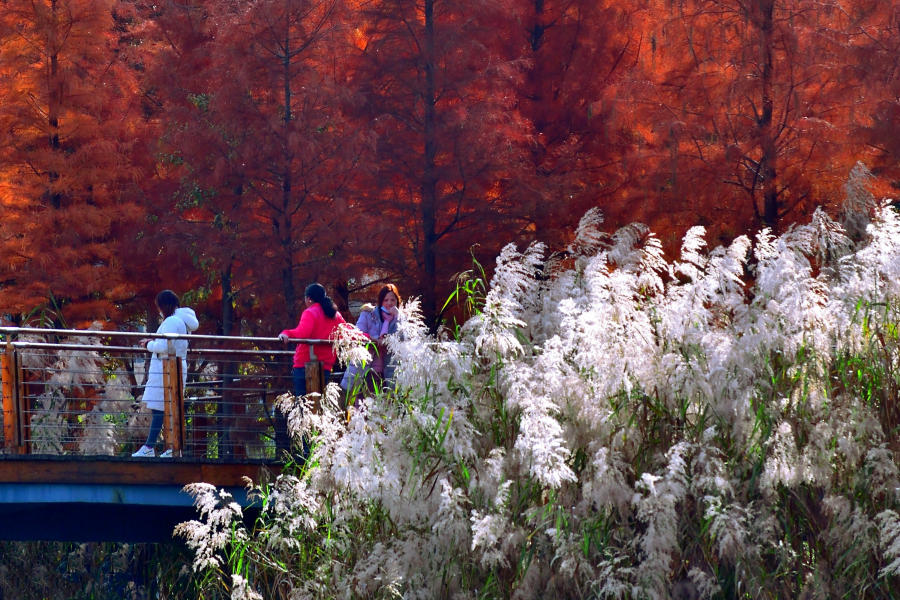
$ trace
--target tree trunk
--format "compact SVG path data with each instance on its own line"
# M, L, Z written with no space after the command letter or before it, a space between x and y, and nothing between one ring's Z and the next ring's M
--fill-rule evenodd
M50 58L50 72L48 106L49 144L53 161L57 158L60 148L59 127L59 113L62 100L61 95L61 88L58 76L57 23L57 0L51 0L51 22L50 37L47 41L51 51ZM59 192L53 189L59 179L59 173L52 167L48 174L48 196L51 206L57 210L61 208L62 196Z
M436 142L436 125L435 108L436 104L434 50L434 0L425 0L424 5L425 30L424 51L425 86L423 99L424 109L424 140L423 173L420 192L421 196L423 239L423 295L422 310L431 331L437 328L436 252L437 248L436 221L436 176L435 172Z
M283 70L284 84L284 143L285 151L282 178L282 222L281 241L283 256L282 281L285 304L288 317L295 316L297 309L295 305L296 295L293 278L294 256L292 233L291 203L292 193L292 157L288 149L288 143L290 136L292 113L291 105L292 99L291 74L290 29L286 27L284 42Z
M761 157L760 162L760 171L763 187L763 216L764 224L777 234L779 215L778 211L776 162L777 150L772 127L773 109L772 89L773 85L774 25L774 0L760 0L760 15L762 78L762 109L759 120Z
M534 0L533 4L535 8L532 29L530 37L531 50L534 54L539 50L542 44L543 36L545 30L545 26L543 21L544 5L544 0Z
M222 376L222 386L219 392L221 399L217 408L219 422L222 426L219 441L219 458L230 458L234 456L234 436L232 430L237 424L234 418L236 397L234 390L235 363L231 361L221 361L219 365L219 372ZM222 288L222 335L231 335L231 329L234 322L234 292L231 286L231 270L235 258L230 257L221 272ZM206 446L205 438L202 446Z
M226 336L230 336L232 331L234 319L234 294L232 286L232 271L234 256L228 258L228 260L224 268L220 274L222 298L222 310L221 335Z
M545 123L533 117L532 119L537 135L532 148L532 164L537 188L534 192L531 214L529 219L534 229L534 240L549 243L546 229L550 222L547 204L543 195L540 190L544 188L547 176L541 169L547 152L542 134L544 130ZM535 107L539 107L543 100L543 96L540 75L541 71L538 66L542 58L538 55L543 43L543 38L546 28L544 21L544 0L533 0L534 11L529 39L532 56L532 67L528 73L528 101ZM539 109L532 113L536 117L542 113Z
M299 319L300 311L296 304L296 293L293 279L294 253L292 234L291 202L292 190L292 158L289 147L292 113L291 57L290 44L290 26L288 22L285 26L284 44L282 60L283 72L284 130L284 158L282 178L282 223L281 240L283 261L282 272L282 283L287 319ZM290 450L290 438L287 417L277 408L274 412L274 427L276 454L280 457ZM292 362L286 365L289 374ZM286 380L291 381L289 375Z
M349 296L350 292L346 279L336 278L332 282L332 288L334 291L334 302L339 312L345 313L349 313Z

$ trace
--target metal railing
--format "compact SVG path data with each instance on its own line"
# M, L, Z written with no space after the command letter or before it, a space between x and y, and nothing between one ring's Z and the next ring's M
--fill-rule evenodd
M10 454L70 454L128 456L144 443L150 426L150 412L140 401L147 389L151 355L143 346L128 344L145 339L187 340L205 347L190 347L185 362L175 356L172 343L168 344L169 353L161 354L164 419L161 445L171 449L176 457L231 460L248 459L276 459L289 445L286 421L274 407L275 398L293 390L292 365L293 350L286 350L277 338L163 334L132 332L22 328L0 328L5 340L0 347L0 365L2 369L2 432L0 452ZM310 361L307 365L307 392L321 392L325 384L321 363L317 361L311 347L331 343L326 340L289 340L310 345Z

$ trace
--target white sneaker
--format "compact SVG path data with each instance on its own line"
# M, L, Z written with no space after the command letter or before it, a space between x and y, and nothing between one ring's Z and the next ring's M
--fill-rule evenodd
M173 453L172 449L168 449L159 456L161 458L171 458L173 457Z
M142 446L138 451L132 454L132 457L155 457L155 451L152 447Z

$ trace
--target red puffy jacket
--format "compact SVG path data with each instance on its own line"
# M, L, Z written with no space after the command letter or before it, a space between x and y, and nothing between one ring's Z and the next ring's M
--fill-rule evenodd
M293 329L287 329L281 332L290 338L313 339L332 339L332 335L338 327L342 326L345 322L340 313L336 313L333 319L327 318L320 304L316 303L308 308L302 313L300 321L297 327ZM336 360L336 356L332 345L314 345L314 351L317 359L323 363L325 369L331 370ZM298 344L294 357L294 367L304 367L310 359L309 345L303 344Z

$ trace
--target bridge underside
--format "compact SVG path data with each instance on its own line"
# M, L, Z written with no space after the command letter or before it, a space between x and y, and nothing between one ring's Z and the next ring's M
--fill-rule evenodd
M197 518L192 498L181 489L189 483L206 482L228 491L245 509L245 517L252 520L258 512L248 501L243 478L248 477L255 482L274 478L278 466L254 461L224 463L186 459L137 459L112 457L30 456L0 455L0 539L11 540L161 542L171 541L174 527L181 522Z

